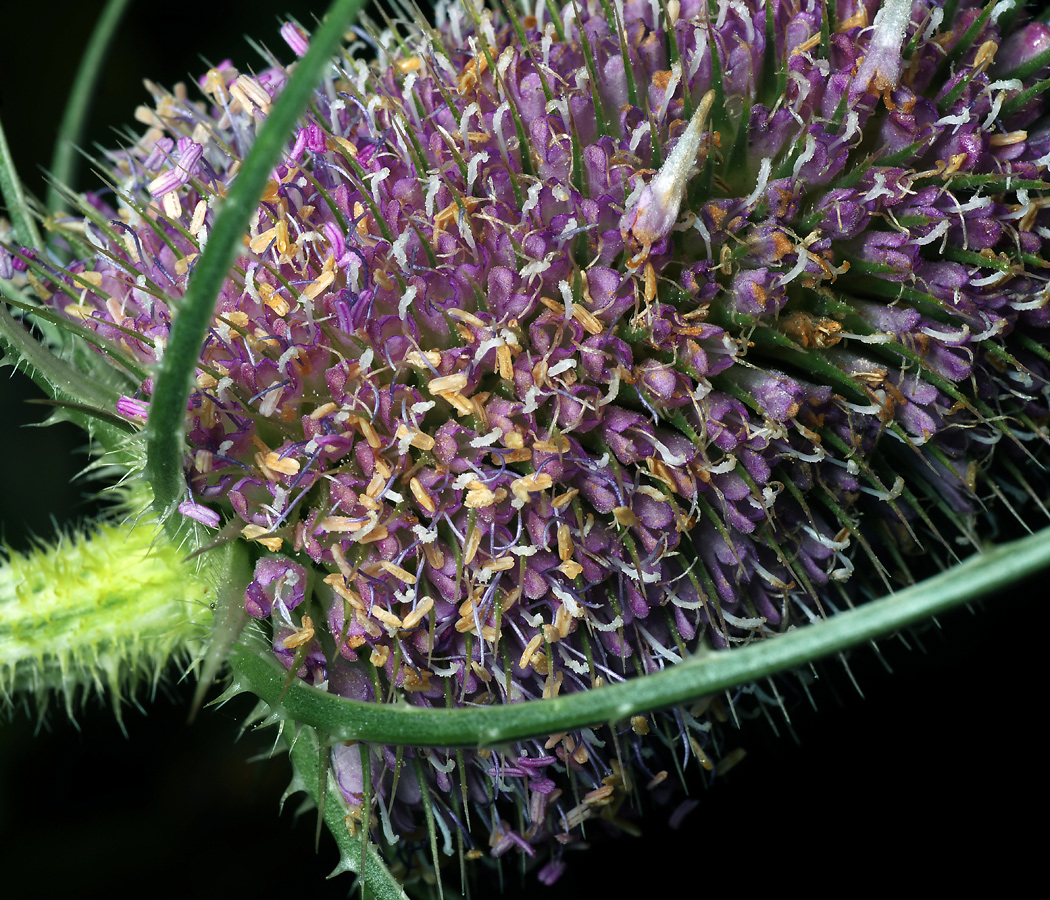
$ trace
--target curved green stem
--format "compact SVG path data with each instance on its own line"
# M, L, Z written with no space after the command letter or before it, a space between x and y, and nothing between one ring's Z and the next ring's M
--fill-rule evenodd
M82 139L86 121L91 108L91 101L107 51L130 0L108 0L93 30L75 76L59 128L50 169L52 182L47 191L46 209L53 214L61 206L62 196L58 183L71 188L78 164L77 145Z
M982 553L918 585L817 623L736 650L700 652L682 663L661 672L592 690L546 699L498 706L454 709L417 707L406 703L380 704L354 701L334 696L296 681L279 702L286 674L267 649L239 646L230 659L239 681L276 709L278 715L316 728L338 740L372 741L386 744L441 747L493 745L608 722L621 721L633 715L675 705L766 677L854 647L1003 588L1050 565L1050 528Z
M242 238L292 128L309 101L324 69L330 64L346 29L366 0L334 0L323 23L312 36L308 52L298 63L257 137L219 213L205 249L201 255L173 323L170 339L156 379L147 432L147 476L154 490L154 506L163 516L171 509L183 492L182 460L185 413L193 376L218 294L241 247Z

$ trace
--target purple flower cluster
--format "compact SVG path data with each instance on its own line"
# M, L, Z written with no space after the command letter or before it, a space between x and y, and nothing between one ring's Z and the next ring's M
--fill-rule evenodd
M507 703L583 690L658 670L683 659L702 642L721 648L780 632L910 579L907 557L919 548L951 559L952 525L965 534L989 497L1024 503L1023 460L1047 455L1047 198L1050 133L1041 125L1050 28L1000 7L925 2L698 0L586 0L521 16L453 4L439 8L439 30L416 26L385 44L377 64L338 59L270 183L217 305L187 417L186 514L206 523L234 520L259 553L246 610L272 624L275 653L313 685L352 698L438 706ZM155 364L225 190L287 75L277 63L254 77L222 64L199 81L207 102L157 89L139 144L113 157L115 211L98 200L82 224L97 253L37 287L136 363ZM654 791L667 776L643 716L601 738L591 730L528 741L502 753L421 752L440 834L472 824L488 831L490 853L556 848L540 879L553 882L586 820L611 818L636 784ZM395 752L375 747L370 765L376 834L413 836L425 821L418 783L395 775ZM336 746L331 764L359 822L366 790L359 748ZM698 710L675 712L679 746L710 768L711 728ZM150 381L119 412L141 422ZM300 56L306 37L290 24L281 33Z

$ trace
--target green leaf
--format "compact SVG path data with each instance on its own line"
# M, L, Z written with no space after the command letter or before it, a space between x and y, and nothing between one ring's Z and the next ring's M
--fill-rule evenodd
M259 133L223 204L205 249L200 258L173 322L169 343L156 379L147 430L147 476L154 490L154 506L163 516L176 504L184 489L183 468L185 410L199 355L219 292L241 247L241 239L294 124L308 104L318 81L342 40L344 30L364 5L365 0L334 0L323 23L312 36L307 54L299 62Z
M1050 530L1046 530L978 554L923 583L811 625L734 650L698 652L687 661L654 674L587 691L501 706L448 709L418 707L400 701L392 704L366 703L330 695L296 680L284 694L286 671L274 658L269 644L261 640L236 647L230 660L240 682L274 707L279 716L313 727L337 740L354 740L421 747L489 746L603 723L621 721L633 715L683 703L794 668L865 643L998 590L1050 566Z

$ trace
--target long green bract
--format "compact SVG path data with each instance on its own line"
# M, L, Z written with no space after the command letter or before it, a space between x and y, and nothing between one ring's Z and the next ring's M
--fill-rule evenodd
M155 383L147 429L147 477L154 491L154 507L163 515L169 512L183 492L184 482L182 471L185 412L193 377L217 297L241 246L240 242L272 171L285 147L289 133L309 101L325 68L330 65L347 27L367 0L334 0L323 23L311 37L309 50L298 63L257 137L221 207L218 217L172 324L171 335Z
M1050 527L1032 535L985 551L922 583L817 623L736 650L699 652L686 661L661 672L586 691L553 698L488 707L430 709L404 703L384 704L349 700L323 692L296 680L285 693L286 670L260 648L241 645L230 657L238 682L275 707L278 715L313 727L337 740L355 740L422 747L487 746L625 719L635 714L671 706L783 672L870 641L1003 588L1050 565Z
M55 213L62 203L62 193L58 187L59 183L72 188L78 160L77 144L82 140L88 115L91 109L91 99L97 84L103 61L130 0L109 0L97 21L77 70L59 127L50 170L52 182L47 191L46 206L49 212Z

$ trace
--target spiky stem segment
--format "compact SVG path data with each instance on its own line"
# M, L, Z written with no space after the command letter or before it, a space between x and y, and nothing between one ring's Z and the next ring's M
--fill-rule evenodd
M53 545L44 545L26 554L12 552L0 569L0 704L11 707L19 695L35 697L42 715L53 693L60 696L68 715L94 691L109 694L119 721L123 704L144 688L152 692L172 660L190 661L206 637L214 588L207 577L185 561L185 551L175 543L156 539L155 527L149 523L129 528L125 524L103 523L86 532L65 536Z

